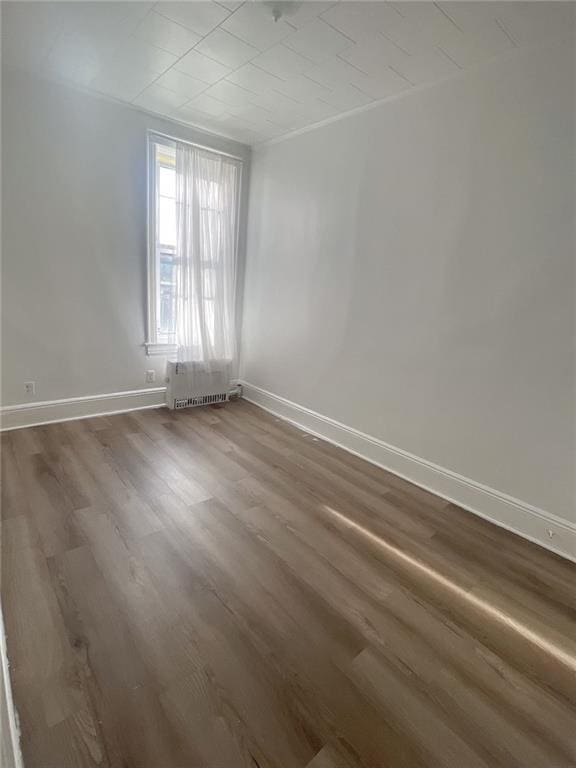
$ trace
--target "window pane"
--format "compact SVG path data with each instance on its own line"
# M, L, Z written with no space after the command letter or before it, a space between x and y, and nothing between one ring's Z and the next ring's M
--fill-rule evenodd
M159 211L158 234L159 243L176 247L176 205L174 200L166 197L159 197Z
M175 331L175 300L174 289L161 286L160 299L160 326L159 331L162 336L171 336Z
M161 166L160 165L158 174L159 182L159 195L166 197L175 198L175 170Z
M220 257L220 250L222 246L222 229L221 214L217 211L209 209L205 209L201 211L201 227L204 249L202 255L204 262L210 262L215 263L219 261Z
M199 186L199 190L200 204L202 208L217 210L221 210L221 203L220 199L221 193L221 186L219 183L205 179Z
M160 293L160 305L159 332L165 336L171 336L175 331L176 268L175 258L173 253L163 251L160 254L160 283L159 287Z
M214 305L213 301L209 300L205 300L203 303L204 308L205 320L205 324L206 330L210 343L213 344L215 336L215 320Z
M172 261L168 261L162 258L161 257L160 266L160 279L161 283L170 284L174 284L175 280L174 271L174 265Z
M203 295L204 299L214 299L215 279L215 270L211 268L205 268L202 273L203 281Z

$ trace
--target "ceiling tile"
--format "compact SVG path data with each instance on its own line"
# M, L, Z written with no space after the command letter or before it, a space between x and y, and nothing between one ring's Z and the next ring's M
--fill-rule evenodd
M197 34L203 37L220 24L230 15L230 11L213 2L162 2L156 4L155 9L158 13L167 18L190 29Z
M353 85L345 85L337 88L322 98L323 101L341 110L350 110L364 105L370 103L373 99L365 93L361 91Z
M123 24L114 26L112 30L95 28L89 31L79 31L63 33L58 39L54 47L71 49L76 48L82 56L88 56L95 60L109 61L124 44L129 34L125 30L132 27L131 23L127 28Z
M319 63L331 56L341 52L351 46L354 42L321 20L314 20L296 32L284 42L287 47L312 61Z
M184 72L211 85L226 76L232 72L230 68L223 65L213 59L206 56L193 49L177 62L174 66L176 70Z
M160 76L156 82L160 86L190 99L203 92L209 85L202 81L171 68L167 72Z
M221 123L230 127L234 127L241 130L248 129L252 128L254 126L250 122L243 119L238 116L228 113L224 113L219 119Z
M283 19L292 26L298 29L306 25L315 18L329 9L336 4L336 0L327 1L317 0L306 0L305 2L297 3L292 6L288 5L283 14Z
M325 101L318 99L313 99L298 107L300 114L306 118L307 122L317 122L337 115L342 110Z
M376 31L385 31L392 27L403 18L391 3L385 2L351 2L346 0L333 5L327 12L323 13L321 18L335 28L355 41L359 42L370 36Z
M228 110L228 106L224 103L206 94L202 94L186 104L186 107L212 116L213 117L217 117L223 114Z
M268 121L258 125L258 140L254 143L259 143L265 141L281 136L286 131L273 123Z
M266 50L290 35L294 33L294 29L281 19L275 22L271 7L261 2L247 2L231 15L227 19L221 26L227 31L262 51Z
M157 76L155 73L135 68L131 70L127 68L120 69L116 66L112 66L101 71L90 84L91 88L101 93L109 95L121 100L130 102L135 98L148 86L154 81Z
M249 63L248 63L229 75L227 79L232 82L246 89L255 93L261 93L281 85L284 81L276 76L269 73Z
M229 108L229 113L255 124L258 124L265 121L271 117L272 113L256 105L246 105L237 107L233 106Z
M58 40L59 44L70 46L75 45L84 56L89 56L95 60L106 62L120 49L135 30L141 19L149 9L151 3L130 2L108 3L85 3L68 3L72 6L81 6L84 12L86 7L94 5L96 10L110 6L118 6L123 9L122 13L112 14L108 12L99 15L94 12L78 14L79 9L75 9L75 13L66 16L66 22L63 26L63 33ZM139 6L144 6L144 10Z
M260 53L258 49L244 42L238 38L219 28L212 32L206 37L196 46L196 50L214 59L224 65L234 69L240 66L256 56Z
M466 34L456 31L449 40L444 41L440 48L454 61L461 67L465 67L512 49L514 46L510 38L495 21L481 27L477 27L474 32Z
M130 34L139 22L152 8L153 2L131 2L127 1L109 2L100 2L96 0L84 0L80 2L46 2L46 4L59 8L63 31L72 32L82 32L89 33L107 30L111 32L117 27L122 28L126 34ZM67 6L63 12L62 6Z
M257 127L252 123L237 116L225 113L217 119L219 125L223 131L241 141L246 141L251 144L258 136L256 131Z
M280 44L261 54L252 61L252 64L281 78L286 78L290 76L302 73L313 66L313 62L281 44Z
M458 66L439 50L433 49L422 54L408 57L402 64L397 66L397 71L415 85L419 85L441 79L458 71Z
M244 0L216 0L216 4L221 6L226 9L230 11L234 11L235 10L242 5Z
M461 31L466 32L472 32L493 22L496 17L496 10L499 3L482 1L477 2L473 0L466 2L459 0L449 0L445 2L438 3L438 7L452 19Z
M356 84L366 78L366 74L346 61L339 57L333 57L320 64L310 69L305 76L322 85L328 88L332 88L344 84Z
M292 109L300 104L298 100L283 94L276 90L272 89L263 94L251 96L251 102L272 112L285 109Z
M411 0L408 2L396 2L392 3L398 13L404 18L415 23L429 24L433 25L436 21L438 15L442 16L443 12L439 8L435 2L429 2L429 0Z
M119 72L126 70L141 70L147 72L149 71L158 74L162 73L177 61L177 56L173 54L142 41L134 38L128 38L122 47L117 53L110 63L110 68L117 67Z
M162 16L152 10L140 23L134 32L134 36L177 56L181 56L194 46L202 38L190 30Z
M168 114L174 119L188 124L204 130L221 134L219 126L218 118L201 111L193 109L188 103L183 106L173 110Z
M339 58L335 57L307 73L306 77L313 79L332 89L344 84L353 85L374 99L381 99L405 89L410 85L409 81L399 75L388 67L382 66L376 75L367 75Z
M340 57L359 69L366 74L375 75L382 70L392 66L396 67L406 61L410 57L390 40L381 34L376 33L369 39L347 49L341 53Z
M409 81L391 69L383 69L377 76L366 76L354 83L358 89L374 99L383 99L407 89L410 85Z
M433 26L421 25L406 19L401 19L400 22L391 29L385 34L386 38L392 41L403 52L410 55L422 52L424 50L432 48L450 36L453 32L458 31L454 25L446 19L446 24L451 26L451 30L445 31L443 35L434 34Z
M242 88L226 80L222 80L209 88L206 92L206 94L223 102L230 105L237 106L249 105L254 103L253 98L254 95Z
M279 84L275 86L275 90L292 98L298 101L303 101L316 98L322 98L322 96L330 92L329 88L316 82L305 75L297 75L286 80L278 81Z
M186 97L162 87L156 84L152 84L141 93L133 102L134 104L156 112L165 113L181 106L186 103L187 99Z
M499 3L495 11L498 19L509 33L517 45L531 45L538 42L543 43L549 40L561 37L564 33L573 34L576 14L575 2L524 2L518 1Z
M300 111L293 110L283 110L277 111L271 116L270 121L272 124L282 128L286 131L296 130L305 126L312 121L315 122L318 120L314 120L308 116L304 116Z
M260 131L252 127L248 129L232 131L234 132L230 135L237 141L250 145L255 145L264 141L265 137Z
M460 31L452 20L445 15L432 3L411 2L409 6L414 6L414 10L402 7L402 12L409 14L386 30L386 35L405 51L411 54L418 53L427 47L432 47L450 39L453 34Z

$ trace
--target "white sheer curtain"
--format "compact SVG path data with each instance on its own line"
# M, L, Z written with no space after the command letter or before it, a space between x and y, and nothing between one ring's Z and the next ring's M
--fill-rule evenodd
M237 202L239 166L234 160L190 145L177 143L176 148L176 226L177 230L176 253L178 268L176 272L176 338L179 362L198 361L216 365L224 362L233 366L236 354L236 340L235 317Z

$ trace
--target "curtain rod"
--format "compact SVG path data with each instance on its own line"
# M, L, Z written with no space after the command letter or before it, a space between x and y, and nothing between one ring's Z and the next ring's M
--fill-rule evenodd
M241 157L228 152L218 150L211 147L177 137L153 129L149 129L148 134L155 135L165 139L189 145L199 149L228 157L243 163L245 159Z

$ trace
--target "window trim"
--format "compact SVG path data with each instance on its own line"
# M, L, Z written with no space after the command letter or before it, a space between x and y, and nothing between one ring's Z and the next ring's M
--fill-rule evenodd
M164 342L158 340L157 317L157 289L158 283L156 249L156 165L155 148L156 144L162 144L169 147L173 147L178 143L184 143L214 154L233 159L238 165L235 247L236 259L238 259L242 180L244 161L241 157L203 145L155 131L147 131L147 279L146 286L147 294L146 301L147 311L146 340L144 344L147 356L158 355L165 356L175 354L178 345Z

